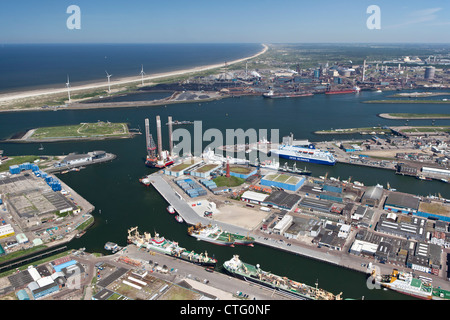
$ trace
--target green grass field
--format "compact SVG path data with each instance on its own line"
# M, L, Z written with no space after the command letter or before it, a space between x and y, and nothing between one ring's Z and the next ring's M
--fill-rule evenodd
M450 114L430 114L410 113L388 113L389 116L401 119L413 119L417 118L436 119L450 119Z
M240 185L244 183L245 181L244 179L232 176L228 177L224 176L220 176L212 180L216 183L216 185L219 187L225 186L230 187L235 187Z
M0 172L4 171L8 171L10 166L15 165L19 165L27 162L32 163L36 160L41 158L38 156L34 156L31 155L27 156L18 156L12 157L0 165Z
M230 172L232 172L240 174L249 174L252 170L251 168L235 166L230 166Z
M77 125L73 125L49 127L36 128L35 131L29 138L29 140L39 140L63 138L74 138L93 137L116 136L128 135L129 133L128 127L126 123L118 123L102 122L100 121L96 123L81 123Z

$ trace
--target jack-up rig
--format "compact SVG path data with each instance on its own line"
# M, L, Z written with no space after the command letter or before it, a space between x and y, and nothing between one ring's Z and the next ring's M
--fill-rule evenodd
M170 115L168 118L169 135L169 139L170 151L162 150L162 144L161 123L160 116L156 116L157 138L158 144L156 148L156 146L151 133L150 132L149 118L145 118L146 143L147 151L147 155L145 165L149 167L162 168L166 167L174 163L173 156L172 128L172 118Z

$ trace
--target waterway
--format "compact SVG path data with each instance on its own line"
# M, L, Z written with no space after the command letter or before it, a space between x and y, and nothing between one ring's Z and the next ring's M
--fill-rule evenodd
M198 251L207 250L209 255L214 255L221 263L238 253L243 261L260 265L262 269L313 285L318 280L320 287L335 293L343 292L345 298L363 299L408 299L407 296L384 290L369 289L366 284L366 276L360 273L262 246L228 248L197 241L187 235L187 226L179 223L166 211L167 203L152 187L145 187L137 181L141 177L156 170L144 167L145 147L145 138L143 134L130 139L100 141L43 143L44 150L38 150L39 144L12 144L0 143L0 148L7 156L32 154L55 155L103 150L118 155L115 160L108 163L88 166L79 172L73 172L58 176L97 208L94 212L95 223L84 236L69 243L68 247L76 249L85 247L87 251L108 253L102 248L108 240L125 246L128 228L138 226L141 231L157 232L169 239L178 241L181 246ZM365 104L360 102L369 99L376 99L393 93L362 92L356 95L327 96L323 95L294 99L264 99L257 96L225 99L202 103L191 103L151 107L90 110L68 110L37 112L5 113L0 115L0 139L5 139L18 132L37 127L72 124L97 121L128 122L131 128L141 128L144 132L144 120L147 116L151 122L153 134L156 140L155 116L160 114L163 125L163 146L168 147L166 120L170 114L174 120L203 120L203 132L209 128L225 129L280 129L280 137L293 132L295 138L319 141L342 138L342 136L317 136L313 131L335 128L360 127L386 125L403 125L404 121L378 118L376 114L389 112L434 113L446 113L446 105L391 104ZM345 179L351 176L367 185L388 184L400 191L423 195L440 193L450 199L450 186L437 181L421 181L417 179L395 175L393 171L340 164L334 167L306 164L314 177L327 173L331 176ZM431 125L431 120L408 121L412 125ZM435 124L450 125L450 120L436 120ZM192 131L193 125L174 126ZM356 135L345 138L360 139L364 136ZM304 163L298 163L300 169Z

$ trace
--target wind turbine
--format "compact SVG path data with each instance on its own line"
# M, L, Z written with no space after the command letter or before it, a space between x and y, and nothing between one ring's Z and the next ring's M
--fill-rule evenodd
M145 73L143 67L143 65L141 65L141 72L140 73L142 81L142 85L144 85L144 77Z
M110 92L111 91L110 86L110 77L113 75L107 74L109 73L105 70L108 80L108 92Z
M66 86L68 90L68 95L69 103L71 102L70 91L70 84L69 77L67 74L67 81Z

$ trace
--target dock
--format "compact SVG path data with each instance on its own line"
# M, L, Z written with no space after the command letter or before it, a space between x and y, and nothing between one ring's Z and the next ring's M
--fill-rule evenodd
M213 222L229 232L253 236L255 239L255 243L276 249L318 260L336 265L343 265L343 260L340 256L332 254L327 251L323 251L319 249L302 246L293 244L288 247L286 243L273 238L267 238L267 235L260 235L253 233L249 233L249 230L236 226L216 221ZM211 219L205 218L201 216L190 207L179 193L175 191L163 177L162 172L157 172L148 176L151 183L160 194L176 211L185 221L187 224L192 225L199 223L206 225L211 223ZM359 263L355 263L354 270L365 272L365 269L361 268ZM347 261L344 265L348 265Z

